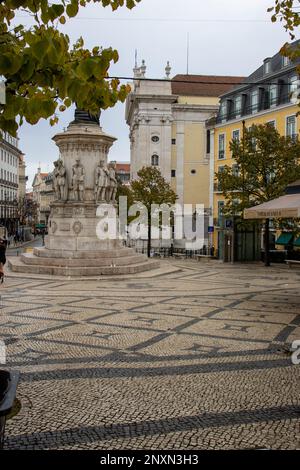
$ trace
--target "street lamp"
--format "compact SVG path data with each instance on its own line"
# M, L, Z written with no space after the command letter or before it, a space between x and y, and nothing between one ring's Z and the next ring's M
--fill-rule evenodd
M7 231L8 231L7 222L7 212L8 198L7 191L5 191L4 194L4 225Z
M18 226L18 209L17 211L18 201L16 197L15 197L13 201L13 211L14 227L13 226L14 230L13 229L14 234L16 233Z

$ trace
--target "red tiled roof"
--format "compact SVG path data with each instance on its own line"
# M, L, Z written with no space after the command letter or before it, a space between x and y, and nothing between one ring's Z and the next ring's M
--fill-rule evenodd
M128 172L129 174L130 170L130 163L125 163L119 162L121 163L116 163L116 172L122 171L124 172Z
M195 75L176 75L172 80L172 93L176 95L193 96L197 96L218 97L225 93L235 86L243 82L246 77L228 76L217 76Z

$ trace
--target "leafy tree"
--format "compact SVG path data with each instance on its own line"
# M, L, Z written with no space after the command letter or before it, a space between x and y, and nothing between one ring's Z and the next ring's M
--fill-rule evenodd
M148 257L150 257L151 247L151 215L152 213L151 208L152 204L156 204L160 205L165 204L172 206L176 201L177 197L176 193L172 190L171 186L165 179L158 168L154 167L143 167L137 174L139 178L131 182L131 186L133 198L136 203L141 203L146 206L148 213L148 230L147 251Z
M244 126L242 139L230 141L230 147L235 163L232 167L225 166L223 171L216 174L216 179L225 199L224 215L236 216L241 218L240 224L243 224L242 219L243 211L247 208L263 203L283 195L287 185L300 178L300 143L297 139L281 136L273 126L267 125L253 125L248 131ZM270 266L269 253L269 219L265 220L265 265Z
M299 7L299 0L275 0L275 6L268 8L268 12L273 13L271 18L272 22L276 22L278 20L284 24L284 28L289 32L292 39L295 39L294 31L300 24L300 13L298 9L294 9Z
M20 220L20 225L25 225L29 223L34 226L37 222L38 216L38 208L37 204L34 200L30 199L25 196L22 197L19 197L18 202L18 209L17 207L19 222Z
M283 25L285 29L289 34L292 40L296 39L295 32L300 25L300 21L299 0L275 0L275 6L268 8L268 12L272 13L271 21L275 23L275 22L280 21ZM280 52L284 56L289 57L292 61L300 56L300 47L286 43L285 43ZM298 66L298 71L300 70Z
M84 47L84 42L81 38L71 47L69 37L58 30L58 25L66 23L67 19L76 16L80 6L84 7L90 2L99 3L104 7L110 6L113 11L124 5L131 10L140 0L54 0L55 3L47 0L0 0L0 74L6 79L6 105L0 105L0 128L14 135L24 119L31 124L35 124L41 119L50 119L50 124L54 125L58 120L57 111L63 111L74 103L93 114L97 114L100 108L105 109L113 106L119 101L124 101L131 87L122 85L116 79L108 80L110 63L118 61L118 52L111 48L103 49L97 46L90 51ZM24 11L30 14L34 22L31 28L18 24L16 14Z

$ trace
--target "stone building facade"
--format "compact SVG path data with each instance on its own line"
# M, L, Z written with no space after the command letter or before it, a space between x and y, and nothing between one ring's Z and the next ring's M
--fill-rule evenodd
M210 139L207 133L206 122L209 118L217 113L219 108L219 96L232 88L235 84L240 82L241 77L226 77L191 75L178 75L170 79L171 68L167 63L165 79L147 81L145 63L140 67L134 67L134 82L126 103L126 121L130 129L131 159L131 178L136 179L138 170L145 166L157 166L166 180L170 182L178 197L178 202L182 204L191 204L194 208L196 204L204 204L206 218L205 243L208 243L208 217L211 212L211 207L209 194L210 182L210 154L209 147Z

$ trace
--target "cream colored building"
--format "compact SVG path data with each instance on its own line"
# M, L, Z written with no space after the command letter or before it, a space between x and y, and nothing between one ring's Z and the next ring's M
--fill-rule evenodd
M146 80L146 67L144 61L141 67L135 67L134 72L135 79L126 103L126 121L130 129L131 157L131 178L136 179L138 170L145 166L158 166L166 180L170 181L173 188L177 194L179 204L203 204L207 215L206 222L206 244L208 240L207 229L211 203L209 194L210 182L210 137L206 127L206 121L218 112L219 106L219 96L227 91L240 81L240 77L230 77L191 75L177 75L171 81L169 63L165 69L166 75L164 80Z
M39 167L38 170L34 178L32 186L33 192L33 200L37 205L37 221L39 224L43 224L47 225L50 212L50 204L54 199L54 195L52 179L52 173L42 173Z
M28 176L26 176L26 166L25 161L23 153L19 158L18 179L19 183L18 190L18 198L21 199L25 198L26 190L26 183L28 179Z

